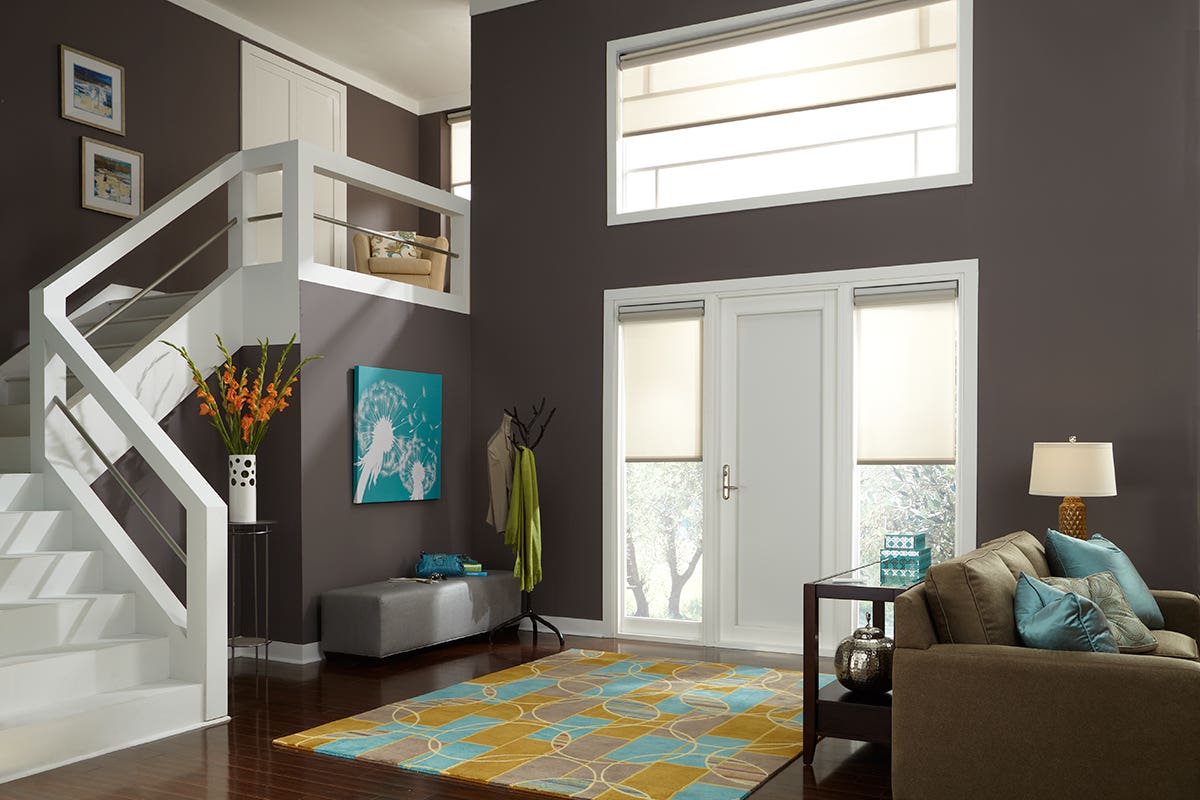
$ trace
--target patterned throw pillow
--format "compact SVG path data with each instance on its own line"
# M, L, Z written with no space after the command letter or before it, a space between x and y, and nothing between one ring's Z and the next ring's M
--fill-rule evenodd
M1091 600L1101 609L1108 621L1110 630L1121 652L1130 653L1152 652L1159 644L1148 627L1140 620L1131 608L1119 584L1111 572L1101 572L1082 578L1045 577L1044 582L1059 589L1080 595Z
M420 258L420 252L414 244L410 244L379 236L368 236L371 257L393 257ZM415 242L415 232L407 231L383 231L382 233L401 238L409 242Z

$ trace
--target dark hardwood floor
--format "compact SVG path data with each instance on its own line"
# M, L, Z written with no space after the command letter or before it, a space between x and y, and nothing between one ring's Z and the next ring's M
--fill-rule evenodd
M96 800L112 798L186 798L254 800L412 800L546 797L534 794L408 772L386 766L282 749L271 744L274 738L548 655L559 650L553 637L543 635L535 645L529 632L509 635L491 646L483 637L382 660L332 656L324 663L306 666L262 665L257 673L253 660L237 659L231 688L230 723L184 734L82 762L0 786L0 798L19 800ZM753 795L753 800L846 800L890 797L890 754L886 747L826 739L818 748L813 766L805 769L799 758L762 785ZM794 669L802 669L800 656L567 636L566 646Z

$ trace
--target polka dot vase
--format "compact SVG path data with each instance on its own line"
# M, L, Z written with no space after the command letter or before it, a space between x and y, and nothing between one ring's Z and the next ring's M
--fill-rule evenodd
M256 495L256 455L229 455L229 488L228 519L231 523L257 522Z

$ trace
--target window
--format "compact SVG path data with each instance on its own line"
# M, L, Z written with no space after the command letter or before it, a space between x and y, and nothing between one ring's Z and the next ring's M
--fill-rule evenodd
M702 352L702 303L683 303L622 308L619 313L623 394L624 446L624 615L628 617L699 622L702 610L702 548L704 525L701 396Z
M471 125L470 110L447 115L451 131L451 193L469 200L471 196Z
M614 112L610 128L613 177L609 223L678 216L970 182L968 59L962 57L969 25L960 24L960 15L969 14L971 0L896 0L849 4L829 0L805 4L803 13L787 9L611 43Z
M855 296L855 359L856 477L858 532L856 564L878 560L885 533L924 533L934 563L953 557L956 543L957 468L958 316L956 283L856 290Z

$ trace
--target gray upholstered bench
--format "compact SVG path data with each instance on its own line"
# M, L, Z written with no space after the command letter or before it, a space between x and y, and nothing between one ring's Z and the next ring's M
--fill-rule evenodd
M510 572L490 571L488 575L448 579L430 584L418 582L379 582L329 591L321 595L322 648L327 652L383 657L482 633L521 612L519 584Z

